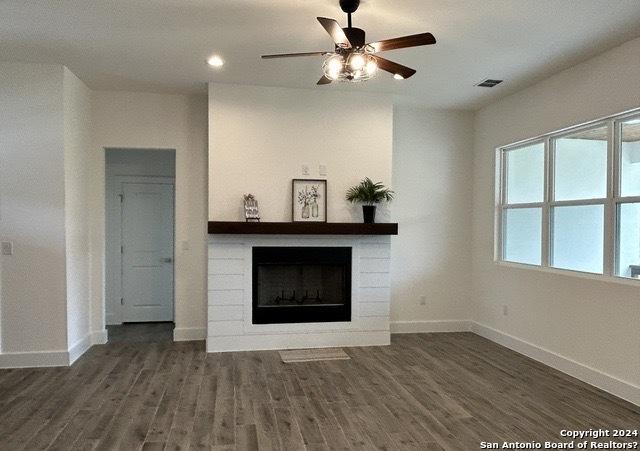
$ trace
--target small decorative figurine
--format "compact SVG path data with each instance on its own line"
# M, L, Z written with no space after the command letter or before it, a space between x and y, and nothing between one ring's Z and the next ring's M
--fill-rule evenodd
M258 203L254 196L251 194L247 194L243 196L244 201L244 205L245 215L246 222L260 222L260 216L259 212Z

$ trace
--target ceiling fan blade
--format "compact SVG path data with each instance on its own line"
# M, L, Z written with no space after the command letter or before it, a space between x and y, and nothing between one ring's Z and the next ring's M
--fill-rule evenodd
M367 44L373 47L375 52L411 47L436 44L436 38L430 33L424 33L385 40L383 40Z
M378 56L373 56L378 64L378 68L384 70L393 74L401 76L404 80L412 76L416 73L416 70L410 68L380 57Z
M340 47L349 49L353 46L342 29L336 20L328 18L321 17L317 17L317 19L333 39L334 43Z
M319 85L323 85L332 83L332 80L324 75L323 75L317 83Z
M280 54L262 55L261 58L266 59L282 58L295 57L318 56L324 55L328 53L329 52L306 52L302 53L296 53Z

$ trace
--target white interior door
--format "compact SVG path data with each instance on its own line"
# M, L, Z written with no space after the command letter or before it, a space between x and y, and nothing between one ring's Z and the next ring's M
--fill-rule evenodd
M122 183L123 198L122 205L122 286L123 322L173 321L174 239L174 185L158 183Z

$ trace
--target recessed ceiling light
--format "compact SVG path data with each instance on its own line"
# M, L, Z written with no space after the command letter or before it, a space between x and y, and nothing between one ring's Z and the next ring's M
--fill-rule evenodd
M224 61L221 57L217 55L212 55L207 61L208 65L218 68L223 66L224 65Z
M401 75L396 73L397 74L394 74L393 78L397 80L402 80L405 78Z

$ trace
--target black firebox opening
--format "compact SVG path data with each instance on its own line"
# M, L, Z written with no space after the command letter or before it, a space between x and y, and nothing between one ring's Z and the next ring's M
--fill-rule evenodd
M252 323L257 324L326 322L351 321L351 271L352 251L351 247L253 247L253 273L252 277L253 293L253 306Z

